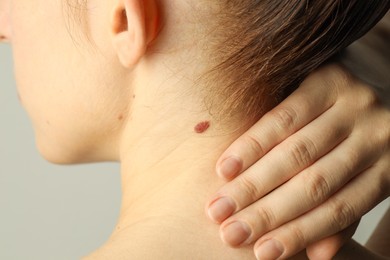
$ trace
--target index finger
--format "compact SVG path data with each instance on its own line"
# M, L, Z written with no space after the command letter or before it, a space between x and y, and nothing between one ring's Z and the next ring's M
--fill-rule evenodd
M337 89L334 84L332 76L334 68L330 68L322 69L314 73L305 80L300 87L279 105L267 113L253 126L245 133L230 145L217 162L216 172L219 176L229 180L235 177L241 172L247 169L277 145L303 127L332 107L336 100L337 96Z

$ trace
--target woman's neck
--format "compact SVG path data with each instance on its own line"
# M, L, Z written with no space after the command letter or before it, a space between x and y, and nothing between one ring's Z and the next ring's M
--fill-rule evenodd
M207 218L205 210L206 203L224 182L218 178L214 170L217 159L222 152L240 133L229 135L219 135L213 134L212 124L204 135L197 134L190 125L184 128L177 127L171 128L174 119L174 115L164 127L164 123L150 127L140 135L133 135L134 141L122 152L122 205L119 219L114 231L106 245L91 255L91 259L242 259L255 259L251 245L237 249L230 248L223 244L219 236L219 226L213 223Z
M205 219L204 208L208 198L224 183L216 177L215 165L218 158L227 147L241 134L246 130L243 123L239 127L229 126L213 118L208 112L199 96L192 90L196 89L189 80L190 76L176 74L167 78L168 72L154 70L145 64L143 70L146 74L139 72L140 76L136 85L141 87L135 90L135 95L121 140L120 159L122 166L122 189L123 193L121 215L118 227L128 226L142 218L150 218L155 216L174 215L186 218ZM201 122L207 122L209 126L204 128L202 134L195 128ZM164 75L153 77L151 83L149 75Z
M254 259L251 246L241 250L231 249L224 245L219 237L218 226L206 218L205 209L206 203L224 182L218 178L215 172L215 165L218 158L227 147L249 126L249 122L242 122L227 125L215 120L209 113L198 93L193 91L197 89L189 79L194 77L194 67L189 67L186 73L172 75L168 70L154 67L145 61L136 73L138 77L134 78L134 97L120 139L120 152L122 187L122 204L119 220L108 242L92 255L92 259L104 258L104 254L113 259L123 253L125 259L133 259ZM201 122L209 122L209 127L202 134L194 128ZM165 64L161 61L154 64Z
M244 250L230 249L223 244L219 237L218 226L207 219L205 212L206 201L225 183L219 179L215 172L215 165L218 158L227 147L241 132L226 133L220 132L220 126L212 120L208 114L195 113L190 109L186 110L174 108L174 104L166 108L156 108L157 102L147 102L141 93L137 95L132 108L131 117L128 121L122 139L121 153L122 203L119 221L109 241L93 255L94 259L107 254L114 255L129 252L133 255L133 259L191 259L190 255L198 254L197 259L211 259L209 254L214 254L220 259L228 259L233 256L252 260L253 256L251 247ZM197 124L207 120L211 126L203 133L199 133L194 129ZM165 258L168 249L171 257ZM148 105L154 103L153 107Z

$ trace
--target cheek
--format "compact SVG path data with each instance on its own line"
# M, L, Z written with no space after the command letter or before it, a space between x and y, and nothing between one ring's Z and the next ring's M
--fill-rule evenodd
M114 141L120 130L127 113L127 96L116 92L116 87L99 67L93 67L94 63L86 63L78 62L77 66L69 66L62 64L53 69L50 59L42 59L36 58L42 61L36 66L30 64L24 65L20 85L20 94L22 101L33 123L37 139L37 144L41 153L48 160L55 163L74 163L104 160L110 157L102 152L105 148L107 140ZM29 72L35 69L35 74Z
M13 30L12 43L14 57L15 75L18 87L22 99L28 107L33 96L40 92L41 94L45 93L50 94L51 89L47 87L54 80L61 81L61 75L56 72L59 68L60 53L63 53L63 61L68 51L63 47L66 43L64 35L62 35L62 25L60 21L61 12L50 15L57 7L52 3L57 1L48 1L47 6L39 5L40 1L31 1L44 9L34 14L36 15L31 15L31 3L22 5L21 1L15 3L11 22ZM60 17L54 17L58 14Z
M123 78L119 63L113 60L109 61L102 57L108 55L101 55L73 41L61 12L54 13L49 10L44 10L33 16L29 15L29 9L22 10L13 19L13 44L15 72L20 98L32 121L36 133L37 145L42 155L51 162L58 163L70 163L101 160L114 160L113 156L106 153L106 147L114 146L128 109L131 91L124 93L117 79ZM48 3L53 1L44 1Z
M15 76L20 97L23 105L29 114L36 129L40 131L52 123L55 115L59 116L59 110L63 109L63 116L65 111L70 111L64 109L61 103L67 99L62 93L64 89L62 85L66 85L66 75L71 71L61 72L61 67L66 60L65 55L61 58L61 53L70 55L69 51L62 47L64 46L63 37L49 27L45 27L42 20L27 21L17 16L14 22L13 48L14 56ZM43 26L31 26L31 24L38 24Z

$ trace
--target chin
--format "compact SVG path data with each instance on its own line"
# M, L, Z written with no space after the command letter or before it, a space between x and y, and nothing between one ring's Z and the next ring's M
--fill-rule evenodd
M117 161L116 159L105 156L96 149L90 149L83 147L78 143L73 146L69 145L70 144L65 145L61 142L51 143L45 138L40 138L36 137L36 146L41 156L47 161L54 164L63 165L67 165L82 164L113 161Z
M84 163L82 159L75 156L70 152L67 152L61 149L61 147L56 147L54 150L52 147L45 145L38 141L37 141L36 145L39 153L45 160L51 163L61 165L68 165Z

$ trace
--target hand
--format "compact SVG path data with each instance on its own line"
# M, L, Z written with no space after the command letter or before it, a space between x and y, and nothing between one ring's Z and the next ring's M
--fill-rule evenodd
M232 247L256 242L254 246L255 253L275 259L280 252L281 258L286 258L306 248L309 257L330 259L353 233L356 227L348 228L356 222L367 212L390 195L390 111L380 105L376 96L370 88L355 80L337 65L329 65L312 74L293 94L266 115L227 149L217 162L217 173L222 177L231 181L221 188L207 205L208 213L211 219L221 224L220 230L223 241Z

